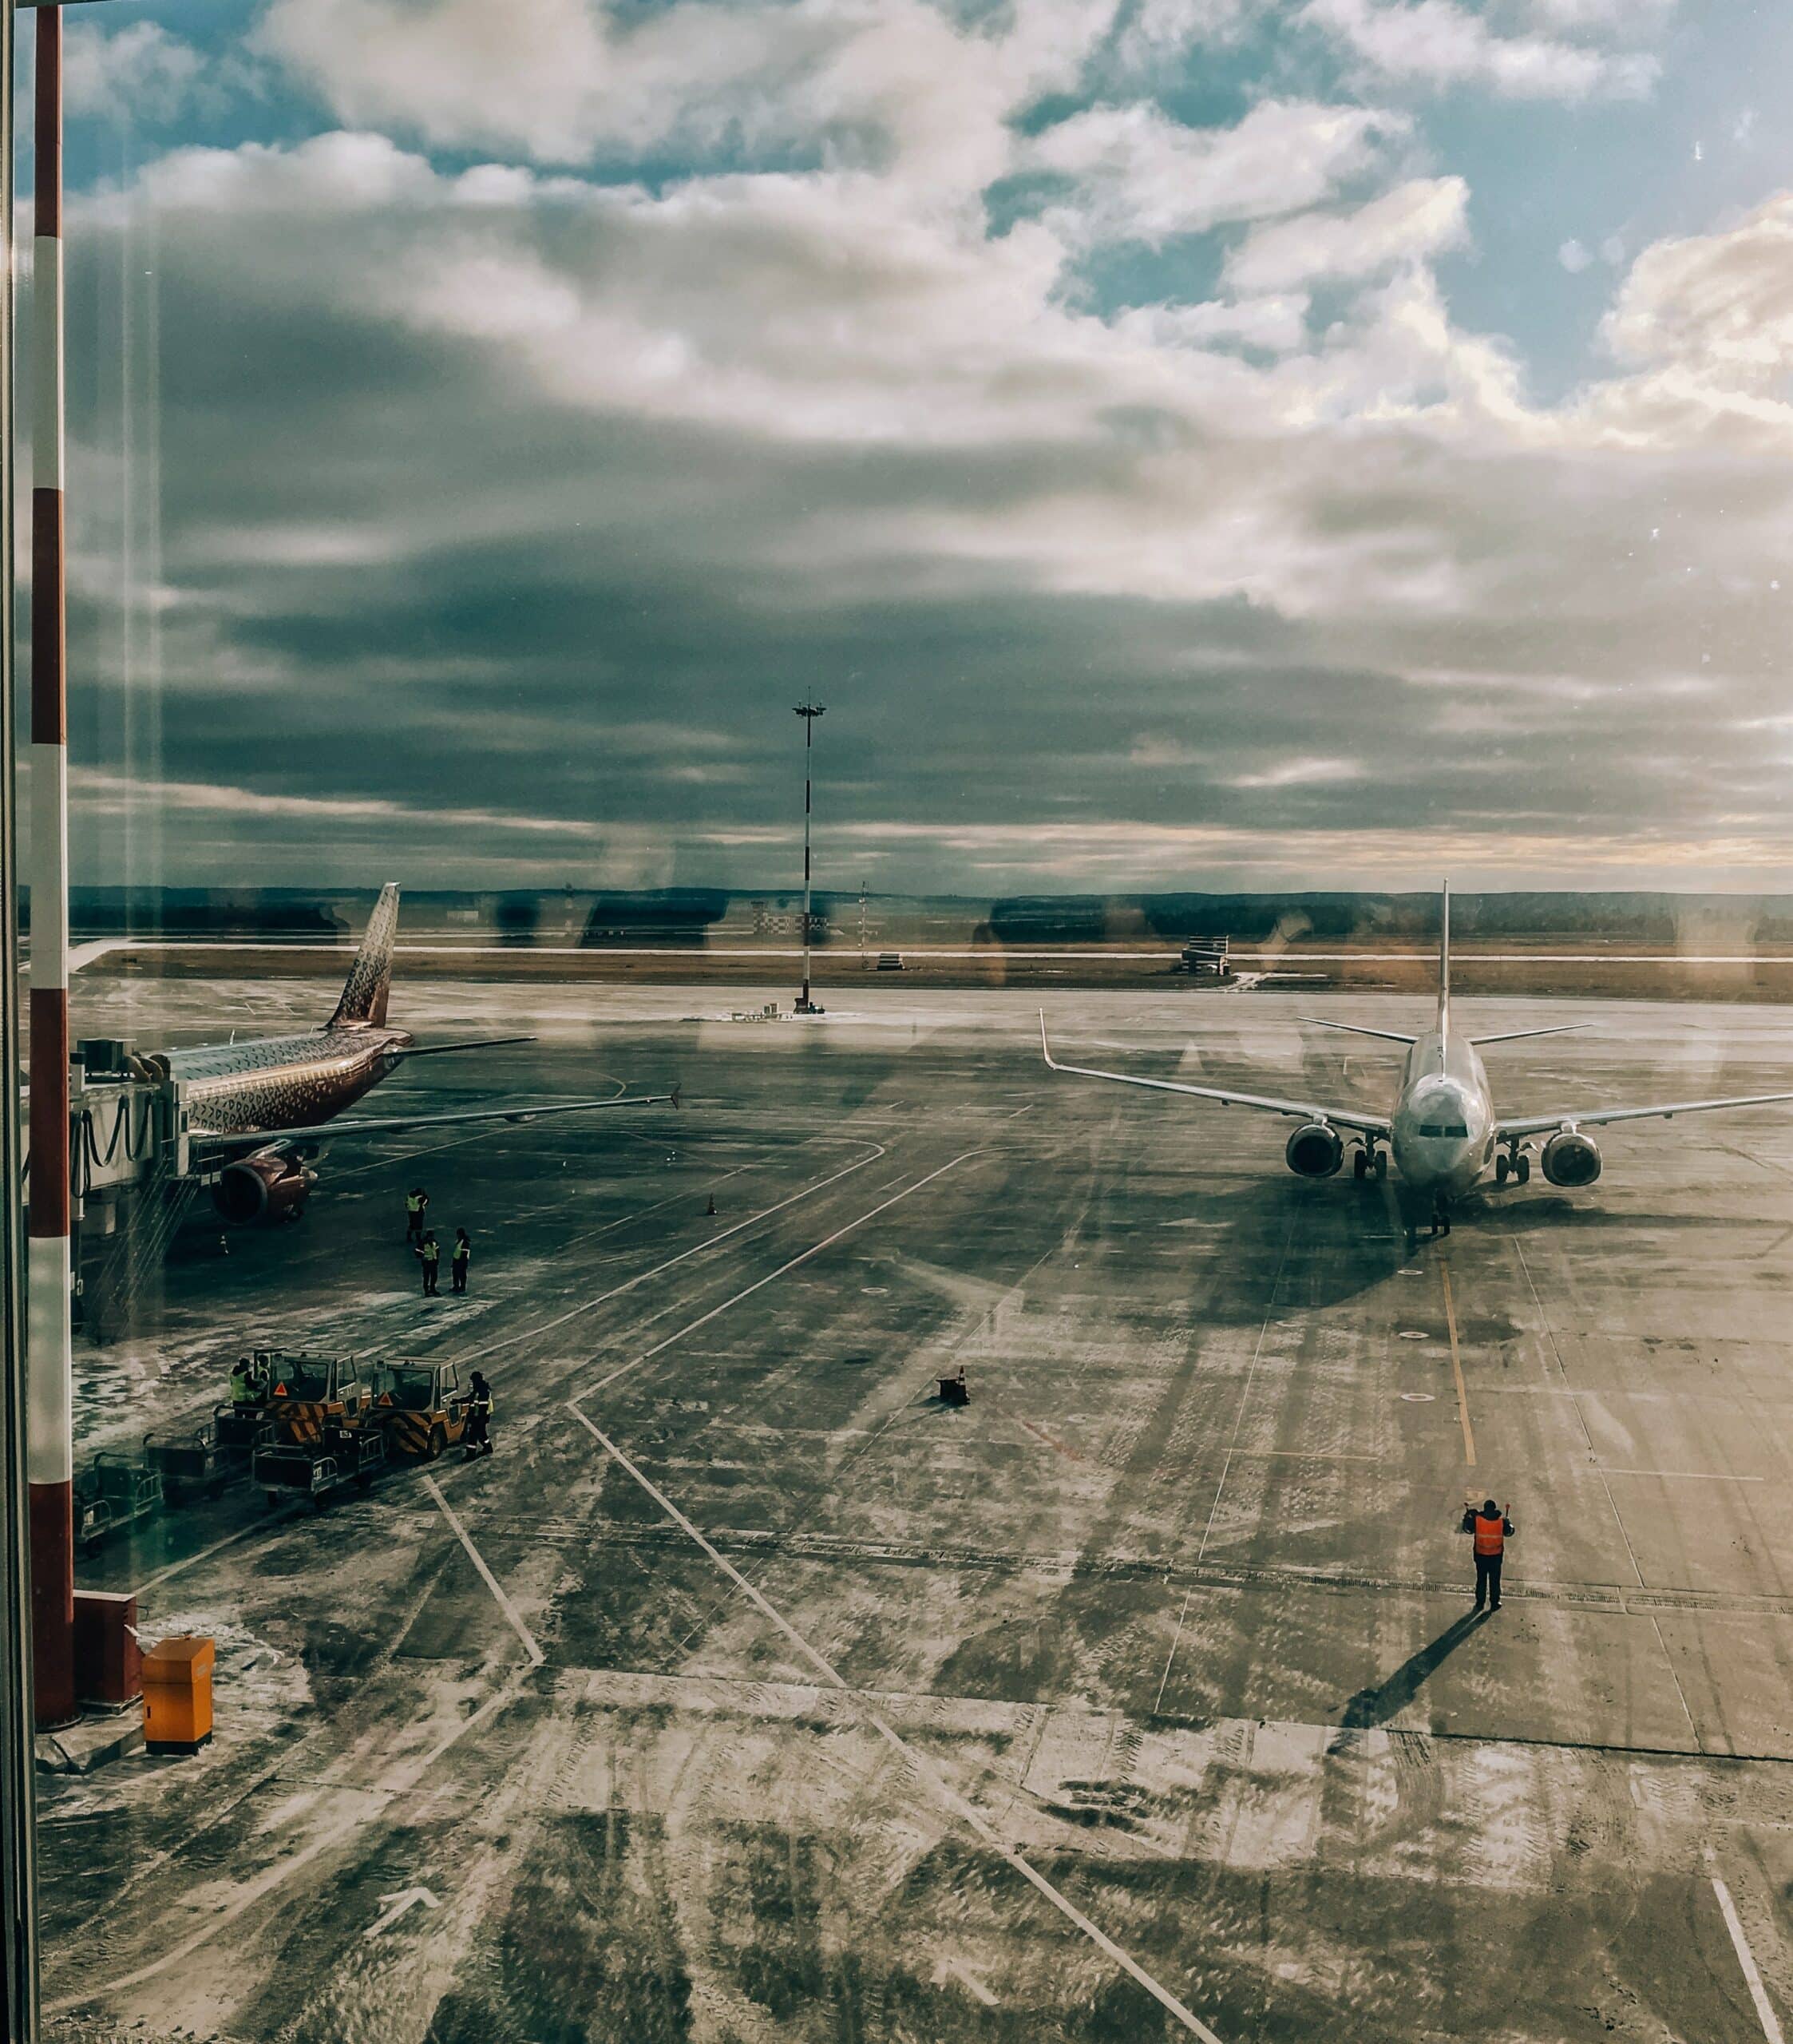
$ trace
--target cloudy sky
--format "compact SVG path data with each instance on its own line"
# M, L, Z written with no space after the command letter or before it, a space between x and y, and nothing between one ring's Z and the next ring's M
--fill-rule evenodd
M766 885L793 874L801 696L817 692L821 870L837 885L989 892L1303 884L1793 887L1793 10L1724 0L125 0L70 18L72 755L78 878Z

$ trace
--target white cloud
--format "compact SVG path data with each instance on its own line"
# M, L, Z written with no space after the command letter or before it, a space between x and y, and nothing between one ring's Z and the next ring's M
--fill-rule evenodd
M869 856L1025 864L1031 846L1073 876L1208 856L1170 822L1200 813L1216 858L1312 861L1420 787L1518 868L1536 842L1504 819L1514 785L1622 864L1625 842L1784 844L1785 791L1740 727L1775 706L1783 624L1767 588L1793 556L1787 493L1791 199L1718 233L1646 250L1621 291L1609 331L1625 370L1556 410L1530 406L1506 350L1455 323L1426 259L1462 230L1461 186L1422 180L1356 210L1267 225L1242 248L1267 275L1344 279L1319 328L1296 281L1097 319L1064 302L1060 244L1037 224L991 239L972 212L863 168L695 177L651 192L489 164L453 176L379 137L337 134L295 148L179 152L119 192L74 200L76 260L117 267L120 237L154 228L165 359L182 364L162 410L170 815L243 858L259 818L228 792L278 712L290 800L348 807L275 811L287 846L412 838L415 815L467 810L493 860L556 859L556 816L615 818L661 849L664 879L691 846L750 862L785 841L765 823L758 738L794 673L866 674L849 720L858 785L892 792L893 821L860 820ZM672 785L639 754L567 744L567 730L695 714L733 742L703 753L703 779ZM109 686L100 626L113 584L85 523L73 578L93 695ZM951 724L956 757L1016 755L966 826L962 770L912 735ZM90 417L73 449L79 500L104 506ZM1166 767L1146 776L1115 751L1112 729L1148 731Z
M1514 99L1554 99L1574 104L1596 97L1647 97L1660 71L1656 60L1648 53L1614 51L1538 34L1497 34L1482 17L1453 0L1308 0L1303 18L1334 36L1368 70L1381 78L1434 88L1474 85Z
M1274 216L1316 204L1372 164L1382 144L1407 130L1403 117L1364 109L1269 100L1256 106L1234 127L1195 129L1175 121L1150 103L1097 107L1070 117L1037 135L1020 154L1023 166L1067 175L1077 181L1076 199L1048 216L1067 236L1083 241L1126 238L1156 246L1173 235L1201 232L1221 222Z
M1269 296L1187 304L1163 304L1129 308L1113 323L1118 331L1138 338L1154 347L1205 348L1216 345L1241 345L1282 355L1302 348L1306 340L1309 300L1304 293L1288 293Z
M1231 784L1237 788L1252 790L1307 786L1356 781L1364 778L1366 770L1361 762L1346 758L1298 756L1279 760L1260 770L1234 774Z
M425 824L435 830L529 834L572 840L604 838L605 826L589 820L540 816L477 807L419 808L382 797L353 798L292 794L229 783L201 783L119 774L77 764L69 770L72 790L85 803L113 809L127 803L172 811L334 823L356 822L390 825L396 830Z
M1402 263L1422 262L1465 243L1468 187L1460 177L1410 180L1350 213L1309 213L1256 229L1229 256L1225 267L1226 280L1236 289L1248 293L1282 292L1321 279L1373 277Z
M972 190L1001 172L1009 148L1007 115L1032 93L1067 86L1112 20L1118 0L1015 0L999 30L959 27L928 0L685 0L649 11L615 10L597 0L530 0L526 22L490 0L273 0L260 29L260 42L320 93L338 118L352 125L392 125L437 147L490 149L545 164L572 164L675 149L691 156L753 158L820 150L832 165L899 166L908 180L948 190Z
M1229 41L1249 18L1249 0L1138 0L1116 38L1115 55L1122 69L1132 73L1152 73L1183 57L1190 49L1203 44Z
M1561 267L1571 275L1577 275L1589 267L1593 259L1585 246L1577 240L1572 238L1561 244L1557 252L1557 259Z
M1788 380L1793 374L1793 193L1781 193L1728 229L1703 236L1666 240L1645 250L1633 263L1602 327L1602 339L1617 358L1638 369L1637 375L1590 391L1585 402L1609 426L1676 440L1725 424L1728 430L1793 431Z
M160 121L172 119L192 99L205 72L204 61L196 50L151 21L136 21L113 30L77 20L65 29L64 57L64 105L69 116L103 115Z

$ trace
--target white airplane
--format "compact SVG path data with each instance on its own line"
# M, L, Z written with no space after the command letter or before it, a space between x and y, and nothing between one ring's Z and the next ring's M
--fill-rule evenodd
M1302 1123L1287 1143L1285 1157L1290 1170L1310 1178L1332 1177L1344 1163L1346 1134L1354 1138L1353 1175L1385 1177L1391 1152L1403 1178L1438 1211L1474 1186L1492 1165L1497 1183L1530 1179L1529 1141L1543 1138L1540 1161L1545 1178L1560 1187L1585 1188L1601 1175L1602 1155L1588 1129L1601 1124L1788 1102L1793 1091L1679 1102L1660 1105L1570 1109L1504 1119L1496 1114L1478 1047L1571 1032L1590 1024L1556 1025L1474 1038L1452 1032L1450 1014L1449 885L1443 892L1438 1008L1434 1028L1419 1036L1307 1017L1317 1026L1408 1045L1405 1072L1392 1112L1386 1115L1062 1064L1052 1057L1041 1012L1042 1046L1046 1064L1055 1072L1265 1110Z

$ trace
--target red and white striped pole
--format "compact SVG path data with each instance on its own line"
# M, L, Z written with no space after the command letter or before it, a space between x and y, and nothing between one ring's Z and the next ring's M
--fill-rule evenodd
M29 1322L27 1464L30 1495L35 1716L40 1727L67 1722L77 1715L73 1661L73 1447L69 1070L67 814L64 479L61 14L57 6L36 9L33 383L35 391L31 552L30 1139L27 1272Z

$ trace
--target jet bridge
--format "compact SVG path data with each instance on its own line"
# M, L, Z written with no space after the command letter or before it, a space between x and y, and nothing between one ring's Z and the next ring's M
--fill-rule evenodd
M140 1053L126 1039L93 1039L73 1044L70 1064L70 1178L75 1325L96 1341L114 1341L127 1331L133 1304L146 1285L159 1284L164 1256L195 1190L184 1087L160 1055Z

